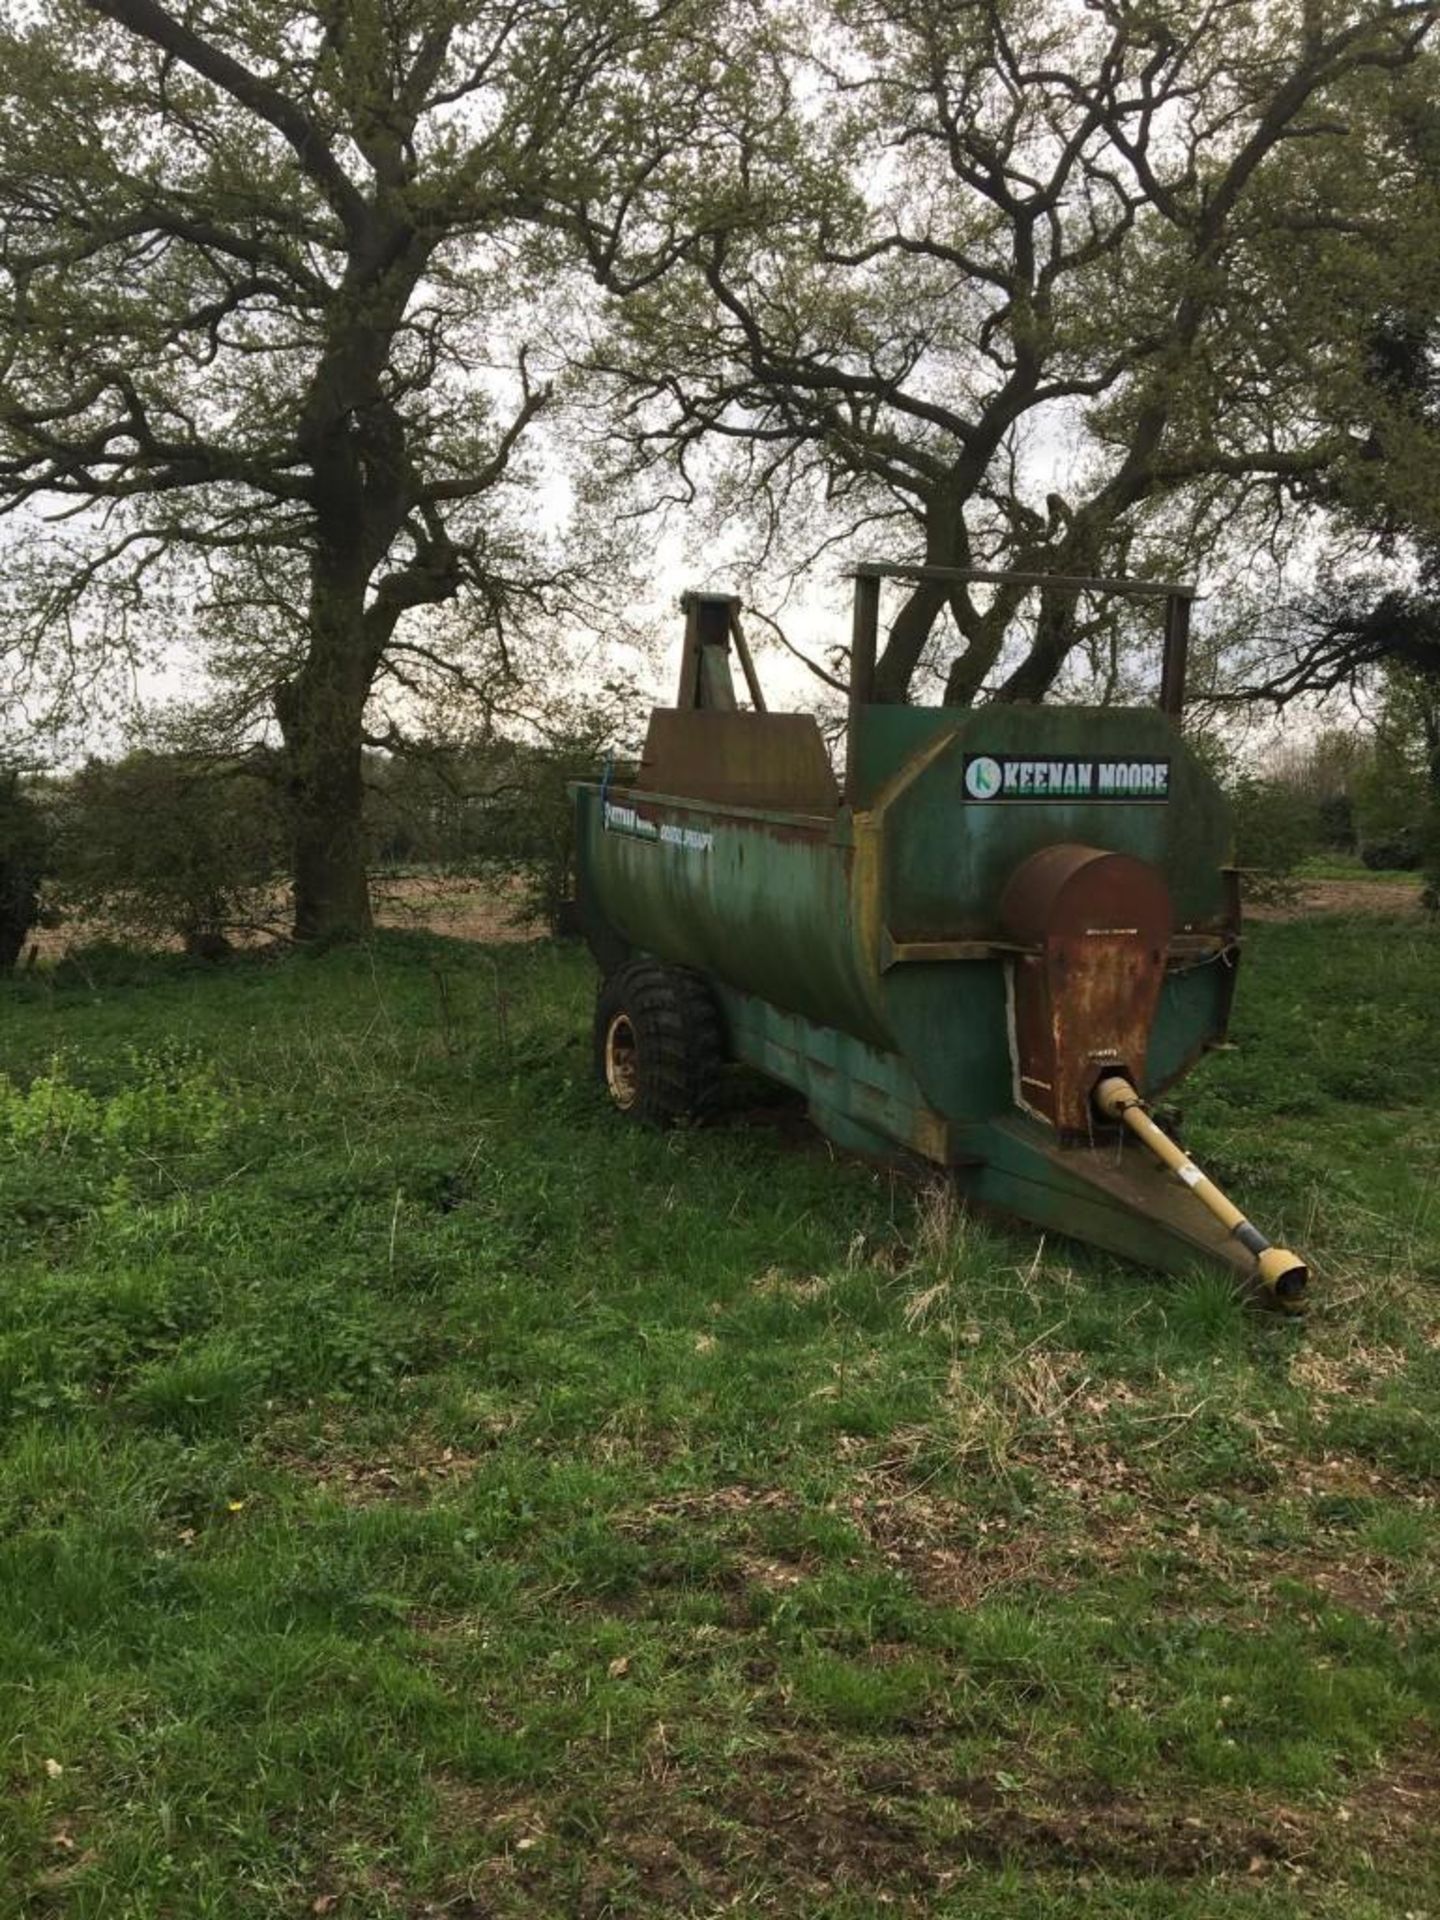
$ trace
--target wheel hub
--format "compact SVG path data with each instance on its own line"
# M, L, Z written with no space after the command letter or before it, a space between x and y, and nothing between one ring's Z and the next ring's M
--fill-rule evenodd
M629 1015L618 1013L612 1017L606 1030L604 1048L604 1068L607 1087L614 1104L622 1111L630 1110L638 1097L638 1069L636 1035Z

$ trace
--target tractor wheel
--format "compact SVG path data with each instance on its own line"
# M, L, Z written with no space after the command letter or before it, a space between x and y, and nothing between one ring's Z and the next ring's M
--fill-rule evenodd
M722 1029L716 1005L702 978L692 972L639 958L623 966L605 980L598 994L594 1027L595 1072L618 1110L630 1117L657 1127L706 1116L714 1103L724 1053Z

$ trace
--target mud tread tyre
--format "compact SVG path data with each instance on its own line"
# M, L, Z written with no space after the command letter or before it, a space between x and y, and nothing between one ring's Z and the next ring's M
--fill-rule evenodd
M634 1035L636 1092L632 1106L621 1109L627 1117L659 1128L706 1118L714 1109L725 1052L723 1028L715 1000L702 977L688 970L643 958L628 962L603 981L597 997L593 1035L594 1070L601 1087L609 1091L606 1069L606 1044L612 1021L620 1014L628 1018Z

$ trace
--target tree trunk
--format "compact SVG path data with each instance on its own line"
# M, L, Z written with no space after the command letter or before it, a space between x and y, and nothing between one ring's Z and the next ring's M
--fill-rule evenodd
M373 928L367 873L363 820L362 721L371 675L363 634L364 579L353 566L348 579L325 578L318 568L311 592L310 649L306 662L294 678L277 690L275 703L286 750L286 784L293 839L294 935L300 941L363 939Z
M294 937L300 941L352 939L365 937L373 928L364 845L362 755L358 739L350 743L326 736L327 729L318 729L308 741L300 737L291 748L293 769L290 785L293 820Z
M957 602L960 590L954 582L921 579L913 583L892 624L876 664L874 699L882 703L905 704L912 699L912 681L935 623L948 603ZM970 564L969 542L963 515L964 488L947 484L932 497L926 509L926 565L959 569ZM965 640L964 622L957 605L956 619Z
M876 665L873 696L877 702L903 704L912 698L912 681L936 621L952 595L953 583L936 580L914 581L892 624ZM950 489L942 489L929 502L926 513L926 566L959 567L969 564L969 547L959 497Z
M1047 587L1041 590L1039 614L1034 638L1027 654L997 691L996 700L1012 703L1040 703L1049 692L1075 645L1075 625L1080 595L1075 590Z
M1426 806L1421 826L1422 908L1429 913L1440 913L1440 676L1420 672L1417 676L1419 683L1419 701L1426 758Z
M938 615L946 604L948 592L945 582L921 581L913 586L896 616L876 667L874 694L876 702L902 704L909 699L912 679Z

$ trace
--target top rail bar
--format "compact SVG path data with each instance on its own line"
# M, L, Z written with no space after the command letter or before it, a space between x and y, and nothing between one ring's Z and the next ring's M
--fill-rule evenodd
M1163 600L1165 621L1159 706L1175 720L1183 716L1191 608L1199 593L1194 584L1124 580L1109 578L861 561L850 572L855 584L852 625L844 798L853 806L858 796L858 736L862 709L874 701L881 586L884 580L926 580L1002 584L1098 591L1126 597Z
M858 788L858 725L861 709L873 699L880 602L880 580L878 574L856 574L853 605L844 789L846 799L854 805Z
M1138 581L1101 577L1073 576L1006 570L990 570L861 561L852 569L851 576L856 579L889 579L942 580L988 584L1011 584L1097 590L1133 597L1177 597L1189 600L1199 597L1196 585L1183 583Z

